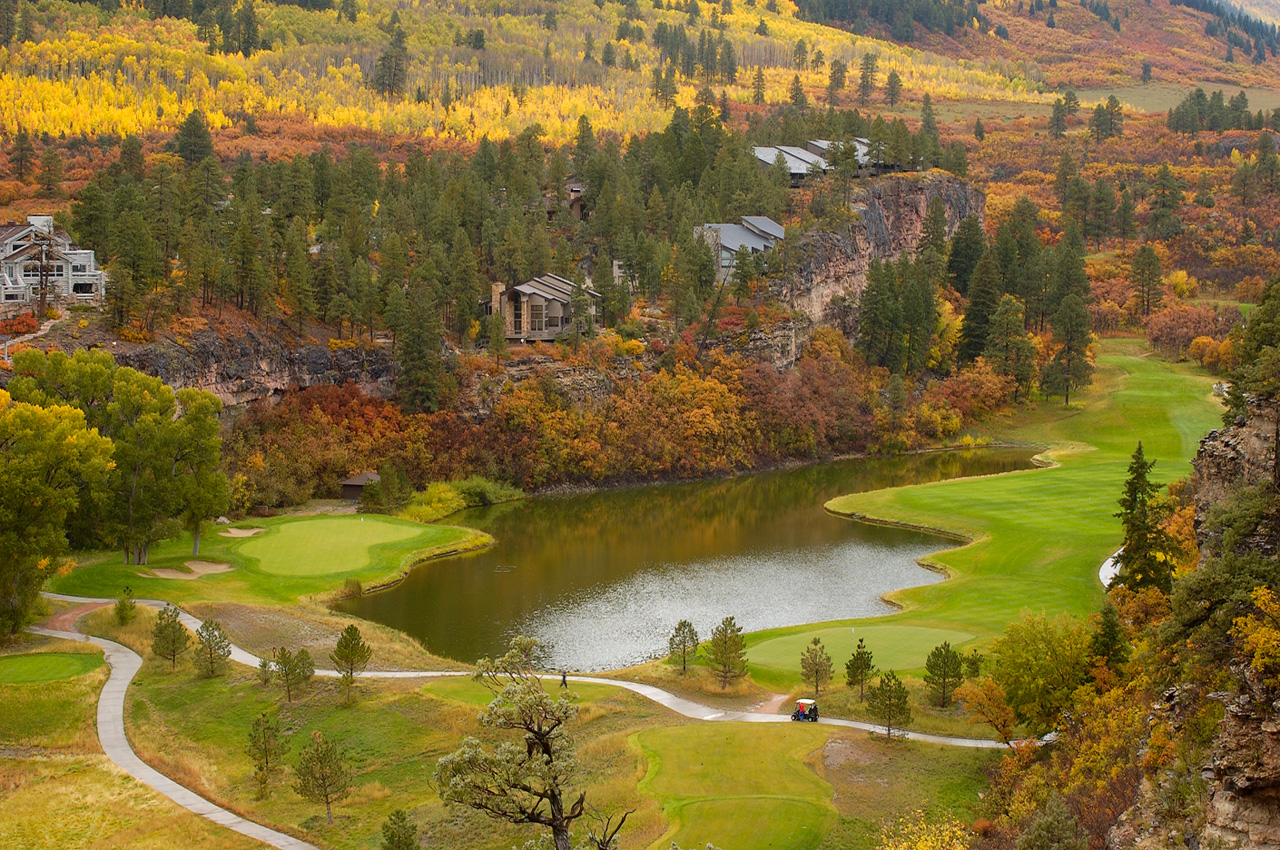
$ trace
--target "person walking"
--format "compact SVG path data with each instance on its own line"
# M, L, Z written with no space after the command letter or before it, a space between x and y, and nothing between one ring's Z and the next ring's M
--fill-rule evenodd
M567 672L562 670L561 675L561 680L560 687L563 689L568 689Z

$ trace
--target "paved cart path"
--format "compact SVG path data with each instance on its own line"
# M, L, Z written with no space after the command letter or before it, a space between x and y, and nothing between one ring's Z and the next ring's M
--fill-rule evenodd
M112 672L99 698L97 722L100 743L106 756L122 770L190 811L280 850L319 850L314 845L237 816L166 777L142 761L129 744L124 725L125 698L128 686L143 664L140 655L119 643L63 629L30 627L32 633L93 644L102 649ZM570 675L568 681L619 687L657 703L685 717L705 721L726 721L760 723L790 723L790 715L757 713L752 711L725 711L690 700L650 685L605 677ZM114 601L49 593L45 597L84 606L57 616L51 622L70 630L82 615ZM1002 749L1003 744L992 740L943 736L907 731L901 736L914 741L976 749ZM467 676L471 673L455 671L366 671L360 677L372 679L399 679ZM883 728L865 722L823 717L818 723L875 732ZM257 669L261 658L232 644L230 660ZM179 608L181 622L194 633L200 628L202 621ZM136 603L158 609L168 604L160 600L140 599ZM317 668L316 676L338 677L338 671Z

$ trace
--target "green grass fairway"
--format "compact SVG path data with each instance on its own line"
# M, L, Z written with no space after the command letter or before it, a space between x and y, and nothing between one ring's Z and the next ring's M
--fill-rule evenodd
M957 647L972 639L973 635L966 632L917 626L868 624L856 626L856 634L847 626L814 630L810 626L774 631L766 633L791 632L753 644L748 655L749 661L760 668L768 668L783 674L797 667L801 652L814 636L819 637L834 660L839 660L841 669L844 661L851 656L857 639L863 638L874 654L878 668L900 671L921 667L930 650L945 640Z
M27 684L54 681L76 677L96 668L102 664L102 658L99 654L83 653L38 653L32 654L0 657L0 684Z
M902 591L892 597L907 610L878 622L962 631L984 639L996 635L1023 610L1084 614L1095 609L1103 598L1097 568L1120 544L1119 522L1114 516L1130 456L1140 439L1148 458L1158 459L1154 477L1161 482L1188 475L1200 437L1220 423L1220 407L1210 397L1212 379L1184 364L1172 364L1149 354L1145 343L1130 339L1102 341L1095 385L1084 394L1080 407L1067 412L1051 403L1029 415L1005 438L1050 446L1047 455L1060 464L1054 468L1017 472L993 477L943 482L840 497L827 504L831 511L940 529L974 540L969 545L939 553L932 560L952 574L947 582Z
M385 517L371 516L328 516L275 526L263 534L247 540L239 546L240 555L258 560L259 568L268 573L287 576L307 576L326 575L366 569L374 559L373 548L385 544L397 543L421 535L422 527Z
M227 537L220 526L204 533L199 556L193 556L191 538L186 534L153 546L148 566L125 565L119 553L98 553L79 558L85 564L66 575L52 578L47 589L61 593L97 597L115 597L128 585L139 598L160 598L178 603L209 602L292 605L302 598L334 592L350 577L367 587L392 582L417 563L433 556L484 546L491 540L479 531L451 526L427 525L383 516L333 515L260 519L244 525L266 529L255 537ZM233 565L233 570L189 579L158 578L150 571L169 568L189 573L184 563L194 558Z
M703 847L707 842L736 850L799 850L818 846L838 817L831 803L832 787L804 763L809 754L825 745L829 731L804 724L762 727L755 724L717 723L650 729L635 738L649 760L649 770L639 790L664 802L664 811L671 827L652 847L667 848L673 841L684 847Z

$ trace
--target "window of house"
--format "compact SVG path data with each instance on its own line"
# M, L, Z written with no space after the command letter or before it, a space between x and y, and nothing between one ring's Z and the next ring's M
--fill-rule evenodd
M73 263L71 267L72 274L83 274L87 273L87 264L81 263Z
M92 282L75 282L72 287L73 292L78 295L92 295L94 290Z
M530 332L537 332L546 330L546 304L530 304Z

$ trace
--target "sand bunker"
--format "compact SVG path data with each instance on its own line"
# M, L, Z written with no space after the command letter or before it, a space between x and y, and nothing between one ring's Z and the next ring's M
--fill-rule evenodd
M219 532L220 536L231 538L245 538L252 537L263 532L266 529L260 528L228 528Z
M229 563L198 560L189 560L184 563L192 572L185 572L174 569L161 568L150 571L152 577L183 580L193 580L205 575L230 572L233 568Z

